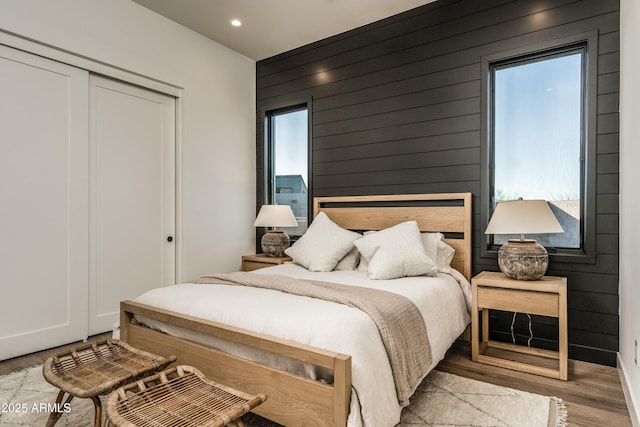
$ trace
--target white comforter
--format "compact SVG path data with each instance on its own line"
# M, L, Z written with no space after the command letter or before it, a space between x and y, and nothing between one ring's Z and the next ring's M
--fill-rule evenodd
M136 298L137 302L159 307L279 337L352 356L352 393L348 426L393 426L399 422L402 407L398 403L389 362L379 334L373 321L362 311L343 305L311 298L295 296L271 290L228 285L208 285L187 283L152 290ZM255 271L262 274L282 274L294 277L369 287L395 292L411 299L419 309L425 321L432 349L433 367L443 358L447 349L464 330L469 321L470 284L455 270L452 275L440 274L436 277L412 277L390 280L369 280L363 272L355 271L311 272L296 264L289 263ZM168 333L238 353L244 357L255 358L247 349L233 348L233 344L207 341L207 337L190 335L169 326L143 319L137 319L148 325ZM307 369L307 376L322 377L322 373L312 372Z

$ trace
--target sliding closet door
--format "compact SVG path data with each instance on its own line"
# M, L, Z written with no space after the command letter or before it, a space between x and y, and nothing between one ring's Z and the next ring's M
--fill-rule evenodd
M88 155L87 126L88 72L0 45L0 223L3 227L0 242L0 360L86 338L87 334L88 221Z
M112 329L117 321L120 301L134 298L146 290L175 283L175 98L134 86L92 75L90 79L90 180L91 193L89 319L89 332L93 334Z

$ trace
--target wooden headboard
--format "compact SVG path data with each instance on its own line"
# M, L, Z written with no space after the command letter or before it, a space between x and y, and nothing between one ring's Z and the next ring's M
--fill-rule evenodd
M405 221L415 220L422 232L440 232L445 234L445 242L456 250L451 266L462 273L469 281L471 277L471 193L444 193L442 194L422 194L320 197L314 198L314 217L322 211L329 216L332 220L343 228L359 231L384 229Z

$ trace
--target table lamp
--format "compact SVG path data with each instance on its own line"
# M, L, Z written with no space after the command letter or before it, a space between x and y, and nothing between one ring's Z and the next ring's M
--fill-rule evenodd
M564 231L545 200L517 200L498 203L484 234L520 234L520 239L509 239L507 243L503 244L498 251L498 263L501 270L507 277L516 280L539 280L546 272L548 265L548 254L545 248L534 240L524 238L525 234L560 233Z
M285 257L284 250L290 246L290 240L288 235L280 230L275 230L275 227L297 227L298 224L292 211L290 205L262 205L254 223L254 227L272 227L263 236L261 240L261 247L263 252L266 256L279 257Z

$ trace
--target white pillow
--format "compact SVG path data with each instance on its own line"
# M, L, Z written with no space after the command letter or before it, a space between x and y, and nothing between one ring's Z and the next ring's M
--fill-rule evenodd
M312 271L332 271L340 260L353 248L353 241L361 237L361 234L344 229L336 224L323 212L316 216L304 235L299 239L290 247L285 250L285 253L292 258L294 262L303 266Z
M358 265L360 258L360 253L355 246L336 264L335 270L339 270L350 271L355 270Z
M359 262L357 267L357 271L366 272L368 271L368 261L362 256L360 256Z
M391 279L409 276L429 275L433 277L437 272L437 266L434 260L427 255L423 246L419 229L415 221L408 221L380 231L376 233L367 235L355 241L354 244L368 263L368 275L370 279Z
M368 270L368 263L367 259L363 256L359 256L359 262L357 268L358 271L367 272ZM379 232L376 230L368 230L370 231L366 231L362 234L365 236ZM356 249L357 251L357 246ZM358 252L360 255L359 251Z
M442 233L435 232L433 233L422 233L421 236L425 251L432 259L436 261L439 272L446 273L450 273L451 269L450 264L454 254L455 250L443 241L444 237Z
M437 256L438 243L442 240L444 234L437 232L425 232L421 233L421 237L424 248L427 254L431 259L436 260Z
M450 246L443 241L438 242L437 258L436 261L438 267L438 271L444 273L451 273L451 262L455 253L455 249Z

